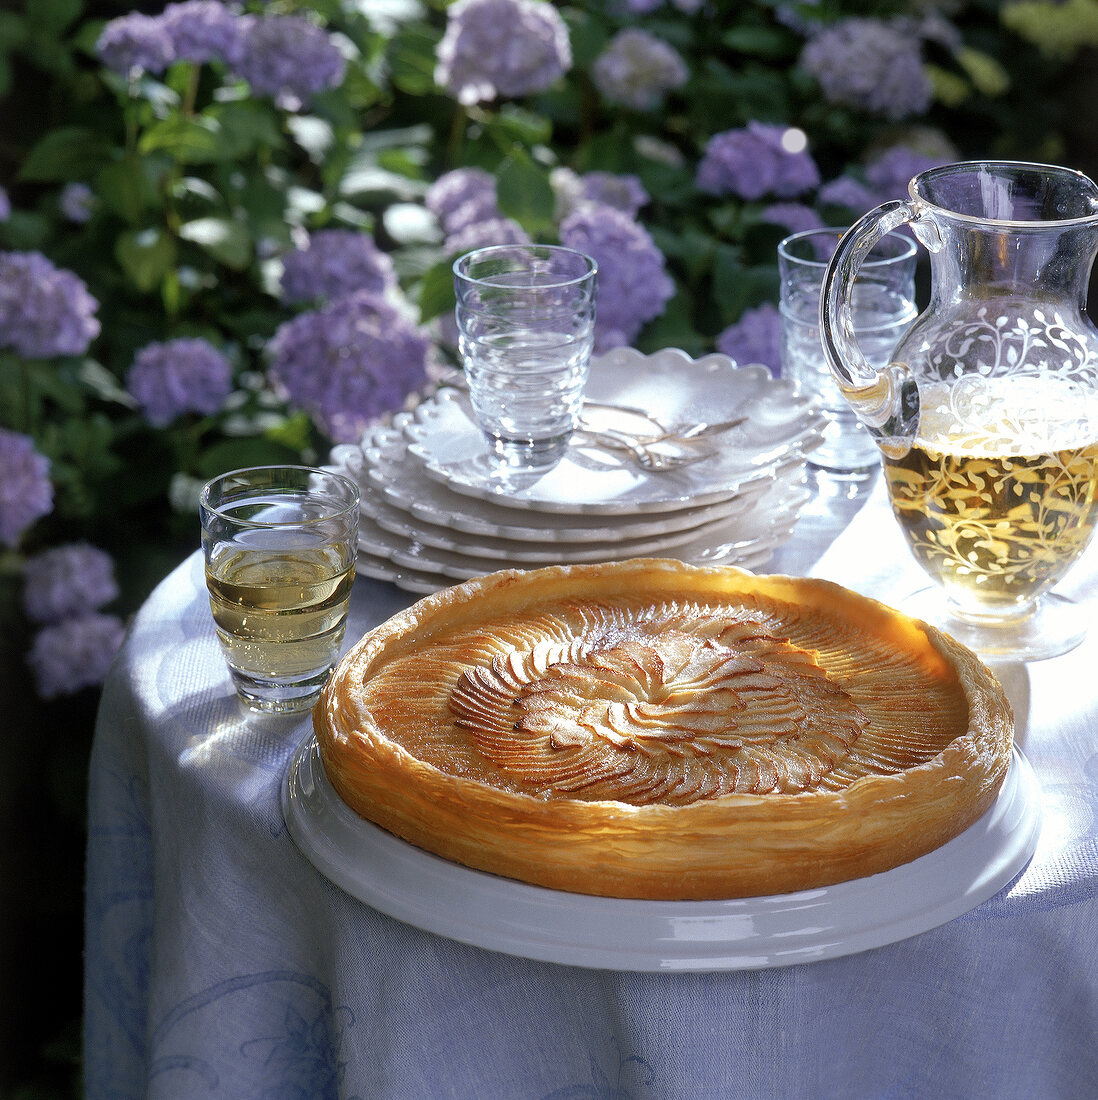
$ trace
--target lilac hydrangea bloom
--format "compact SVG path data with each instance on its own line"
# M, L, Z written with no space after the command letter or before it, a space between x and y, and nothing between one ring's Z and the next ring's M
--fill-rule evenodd
M219 60L234 64L238 63L242 55L242 19L219 0L183 0L166 6L160 18L163 27L171 40L176 58L197 63Z
M899 119L924 113L931 104L932 86L924 69L919 38L877 19L851 16L822 30L807 43L801 55L800 65L819 82L824 95L830 102L891 119Z
M0 480L0 541L12 548L16 548L24 531L40 518L51 513L53 506L53 487L49 477L50 461L37 451L31 438L20 433L0 428L0 469L4 473Z
M373 419L401 407L407 396L426 381L426 362L430 343L395 306L369 291L358 291L339 298L321 310L305 313L282 325L269 343L270 377L293 405L306 410L332 442L357 443Z
M764 365L775 375L780 374L781 362L781 327L779 309L772 303L767 302L743 312L738 322L728 327L717 337L716 344L718 351L731 357L741 366L756 363Z
M817 193L817 200L821 205L841 207L860 215L879 204L877 192L853 177L844 175L824 184Z
M498 216L487 220L472 222L446 237L443 248L448 256L457 256L479 248L497 245L520 244L531 244L529 235L518 222L513 219Z
M29 618L38 623L51 623L97 611L117 597L119 591L115 576L113 559L108 553L85 542L81 542L51 548L28 559L24 567L24 607Z
M74 694L84 688L102 683L124 638L125 626L117 616L92 613L43 628L36 636L28 659L35 675L38 694L45 699Z
M65 185L61 192L58 202L59 208L64 216L73 223L83 224L90 220L96 203L96 195L86 183L74 182Z
M753 122L746 127L717 133L709 140L697 172L697 185L701 190L717 195L732 193L744 199L753 200L769 194L782 198L793 198L818 185L820 177L815 161L801 143L804 136L786 126ZM801 141L791 141L790 136L799 136Z
M188 411L210 415L217 411L232 388L232 368L227 358L205 340L198 338L180 338L164 342L150 343L138 352L126 377L126 389L139 403L146 419L154 426L163 427Z
M683 86L690 74L681 56L666 42L641 28L627 28L616 34L594 64L591 71L593 81L600 92L608 101L639 110L650 110L660 106L668 92Z
M880 202L906 197L909 181L920 173L945 162L940 158L927 155L903 145L897 145L886 150L868 163L865 172L867 180L877 194Z
M639 212L651 199L637 175L617 174L597 170L580 175L567 168L558 168L551 173L551 183L557 199L558 217L564 218L582 203L593 202L613 207L635 218Z
M454 233L473 223L499 217L495 177L484 169L476 167L462 167L443 174L429 187L425 195L425 204L428 210L436 216L446 232Z
M337 86L342 82L346 65L345 58L327 32L304 17L293 15L242 16L240 20L241 40L240 56L235 68L256 94L270 96L281 105L294 109L317 93Z
M545 90L554 84L572 65L572 52L566 24L554 6L544 0L459 0L448 9L446 30L437 48L435 81L448 95L467 105L502 97L520 97Z
M595 340L596 351L602 351L631 343L645 323L660 315L675 291L674 283L666 271L664 257L646 230L624 212L607 206L590 203L582 205L561 222L560 243L594 257L599 266Z
M783 227L791 234L825 227L823 220L813 208L799 203L779 203L768 206L761 214L766 221Z
M136 11L107 22L96 43L96 53L107 67L128 78L142 71L154 74L162 73L174 60L174 51L171 39L160 19Z
M99 303L88 291L86 284L73 272L57 268L39 252L0 252L0 348L10 348L25 358L82 355L101 329L94 315Z
M310 234L307 245L284 256L281 289L283 301L294 303L332 300L344 294L359 290L368 290L382 296L397 284L391 257L379 249L370 234L355 230L327 229Z

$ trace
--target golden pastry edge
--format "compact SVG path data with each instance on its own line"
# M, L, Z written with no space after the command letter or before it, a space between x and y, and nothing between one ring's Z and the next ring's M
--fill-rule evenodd
M887 870L938 848L975 822L994 801L1009 767L1014 721L1002 686L972 652L939 631L831 582L778 575L759 575L731 567L696 567L665 559L634 559L608 565L567 565L532 571L510 570L474 579L422 598L367 633L340 662L314 710L314 726L327 775L340 797L358 814L419 847L462 864L549 888L606 896L666 900L747 897L811 889ZM847 608L933 652L954 669L969 704L968 730L932 759L898 774L862 777L843 790L762 795L734 794L681 807L540 799L449 774L414 757L379 731L354 690L378 659L390 660L444 628L515 610L516 589L528 607L584 587L592 597L620 591L623 583L661 583L678 592L764 592L783 599L829 601L834 609ZM967 797L957 799L958 785L968 788Z

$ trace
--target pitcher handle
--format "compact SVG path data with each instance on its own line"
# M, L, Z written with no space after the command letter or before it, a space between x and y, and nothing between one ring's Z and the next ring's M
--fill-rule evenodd
M843 235L827 267L822 284L819 312L821 338L827 364L840 390L855 413L887 456L900 459L909 450L919 425L919 393L913 376L907 364L893 362L883 369L874 368L860 351L854 330L852 297L855 279L862 264L879 240L893 230L917 220L919 215L915 202L895 200L883 204L863 216Z

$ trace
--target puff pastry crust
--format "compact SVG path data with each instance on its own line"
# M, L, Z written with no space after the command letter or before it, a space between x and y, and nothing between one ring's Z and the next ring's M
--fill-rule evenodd
M937 848L972 824L994 800L1010 764L1013 716L1001 686L973 653L931 627L829 582L688 565L659 558L491 574L425 597L368 633L339 663L313 713L314 726L327 775L341 798L361 816L424 849L468 866L556 889L606 896L672 900L756 896L814 888L887 870Z

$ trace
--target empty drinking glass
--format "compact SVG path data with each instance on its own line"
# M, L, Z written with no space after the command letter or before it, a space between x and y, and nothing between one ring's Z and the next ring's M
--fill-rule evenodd
M835 476L861 477L880 464L880 452L871 434L862 426L833 379L824 355L819 326L820 291L827 264L845 230L837 227L796 233L778 244L782 330L782 374L804 391L820 397L827 420L823 444L808 454L808 463ZM914 296L916 247L909 237L893 235L882 238L861 268L853 298L852 315L855 339L868 362L881 366L889 362L892 351L917 314Z
M561 458L579 416L594 338L597 265L591 257L566 247L543 245L505 245L483 248L459 257L454 266L459 347L474 413L495 454L506 466L520 468L549 467Z

